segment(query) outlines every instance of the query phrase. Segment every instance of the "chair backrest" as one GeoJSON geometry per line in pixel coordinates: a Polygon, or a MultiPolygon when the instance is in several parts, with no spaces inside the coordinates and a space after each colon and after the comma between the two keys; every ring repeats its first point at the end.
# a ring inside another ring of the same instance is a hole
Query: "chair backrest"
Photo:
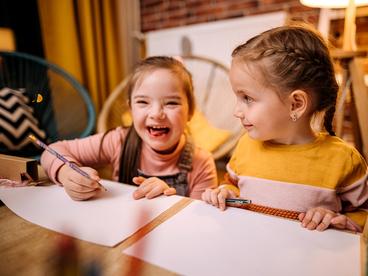
{"type": "MultiPolygon", "coordinates": [[[[28,104],[32,110],[34,115],[38,121],[39,127],[46,132],[46,137],[45,142],[50,143],[58,140],[75,138],[88,136],[94,131],[96,116],[93,104],[87,91],[77,80],[64,70],[58,66],[38,57],[23,53],[15,52],[0,52],[0,89],[9,88],[16,90],[22,90],[24,94],[28,99],[28,104]]],[[[13,127],[19,124],[14,122],[13,127]]]]}
{"type": "Polygon", "coordinates": [[[233,94],[228,74],[229,74],[229,68],[223,64],[215,60],[205,57],[193,55],[187,55],[183,57],[185,65],[192,74],[195,92],[197,107],[204,115],[211,125],[219,129],[227,130],[231,133],[224,143],[213,151],[212,153],[215,159],[222,157],[225,155],[230,153],[243,133],[243,128],[237,119],[233,116],[236,97],[233,94]]]}
{"type": "MultiPolygon", "coordinates": [[[[231,87],[228,78],[229,69],[224,65],[211,59],[204,57],[189,55],[187,56],[182,56],[185,65],[191,73],[193,78],[197,108],[209,122],[214,127],[218,129],[228,131],[229,134],[224,142],[219,146],[212,150],[213,158],[218,159],[231,152],[243,132],[240,124],[233,115],[233,107],[236,98],[232,96],[231,87]]],[[[97,128],[97,132],[104,132],[120,125],[128,125],[131,123],[124,111],[128,109],[126,95],[126,90],[129,77],[127,77],[114,89],[103,106],[98,119],[97,128]]],[[[207,141],[212,139],[208,137],[207,141]]]]}

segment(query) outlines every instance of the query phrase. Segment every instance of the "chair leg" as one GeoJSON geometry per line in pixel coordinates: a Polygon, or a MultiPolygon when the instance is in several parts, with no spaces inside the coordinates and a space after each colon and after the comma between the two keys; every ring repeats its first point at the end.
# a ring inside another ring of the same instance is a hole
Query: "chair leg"
{"type": "Polygon", "coordinates": [[[351,74],[352,80],[352,95],[354,106],[353,110],[354,114],[358,127],[359,131],[357,141],[361,140],[361,152],[368,161],[368,90],[365,84],[364,79],[364,74],[362,68],[363,58],[353,58],[349,65],[349,69],[351,74]]]}

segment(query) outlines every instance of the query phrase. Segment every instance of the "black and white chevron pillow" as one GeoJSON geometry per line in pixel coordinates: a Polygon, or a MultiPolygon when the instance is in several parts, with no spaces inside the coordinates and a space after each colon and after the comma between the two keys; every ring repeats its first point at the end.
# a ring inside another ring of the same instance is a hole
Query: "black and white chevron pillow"
{"type": "Polygon", "coordinates": [[[44,141],[46,137],[46,133],[39,126],[39,121],[35,117],[33,108],[28,105],[29,99],[23,91],[19,91],[8,88],[2,88],[0,91],[0,153],[20,155],[21,156],[28,156],[40,154],[41,150],[33,145],[31,141],[27,137],[31,134],[39,139],[44,141]]]}

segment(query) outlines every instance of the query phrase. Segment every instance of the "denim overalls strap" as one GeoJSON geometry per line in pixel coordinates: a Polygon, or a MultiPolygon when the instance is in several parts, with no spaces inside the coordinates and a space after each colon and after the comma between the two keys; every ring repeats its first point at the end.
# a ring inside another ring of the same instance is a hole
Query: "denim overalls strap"
{"type": "Polygon", "coordinates": [[[193,148],[194,150],[193,144],[190,139],[189,140],[187,136],[187,141],[181,153],[178,161],[178,165],[180,172],[171,175],[153,176],[147,175],[143,173],[139,168],[138,171],[138,175],[146,178],[151,177],[156,177],[164,181],[171,187],[175,188],[177,195],[185,196],[189,196],[188,181],[188,174],[192,169],[192,164],[193,148]]]}

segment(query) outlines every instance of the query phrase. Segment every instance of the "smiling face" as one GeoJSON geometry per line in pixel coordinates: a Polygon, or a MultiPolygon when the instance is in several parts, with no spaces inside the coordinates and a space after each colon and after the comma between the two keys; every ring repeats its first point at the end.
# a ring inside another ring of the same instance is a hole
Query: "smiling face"
{"type": "Polygon", "coordinates": [[[183,88],[183,86],[178,77],[168,69],[157,69],[144,73],[136,84],[132,92],[130,103],[134,126],[138,134],[141,138],[143,142],[148,144],[153,149],[158,152],[165,153],[169,153],[175,149],[185,129],[189,116],[188,100],[183,88]]]}
{"type": "Polygon", "coordinates": [[[237,99],[234,115],[239,119],[251,138],[263,141],[269,141],[277,143],[284,143],[292,135],[291,131],[290,109],[287,98],[281,99],[277,92],[270,89],[261,84],[256,73],[249,74],[252,72],[261,72],[255,67],[246,67],[241,61],[234,59],[231,66],[230,75],[230,80],[232,87],[237,99]]]}

